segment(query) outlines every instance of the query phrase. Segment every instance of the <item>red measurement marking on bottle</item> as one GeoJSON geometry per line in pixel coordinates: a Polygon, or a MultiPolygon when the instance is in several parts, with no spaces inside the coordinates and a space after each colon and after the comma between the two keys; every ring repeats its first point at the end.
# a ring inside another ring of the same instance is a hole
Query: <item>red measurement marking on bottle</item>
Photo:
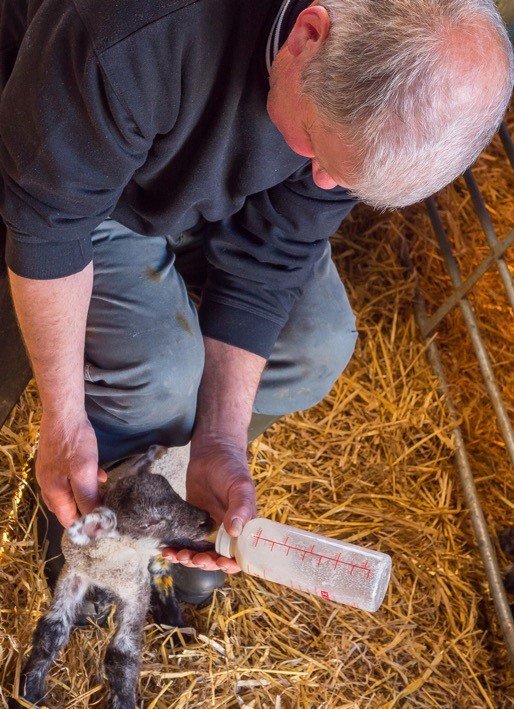
{"type": "MultiPolygon", "coordinates": [[[[302,559],[303,560],[304,560],[307,554],[312,555],[313,554],[314,546],[313,544],[310,549],[311,550],[303,550],[302,559]]],[[[298,548],[292,547],[291,546],[292,549],[299,550],[298,548]]],[[[271,551],[273,551],[273,547],[272,546],[271,551]]]]}
{"type": "Polygon", "coordinates": [[[257,534],[253,535],[252,545],[254,548],[257,547],[258,544],[262,534],[262,528],[259,528],[256,533],[257,534]]]}
{"type": "Polygon", "coordinates": [[[320,593],[320,596],[325,599],[328,600],[330,600],[330,597],[328,592],[324,590],[323,589],[320,593]]]}
{"type": "Polygon", "coordinates": [[[365,572],[366,579],[370,579],[372,572],[368,565],[367,561],[363,564],[357,564],[344,560],[340,558],[340,552],[333,556],[329,556],[315,552],[315,545],[313,544],[308,550],[288,543],[289,536],[285,538],[284,542],[280,542],[272,539],[266,538],[262,536],[262,529],[259,529],[253,536],[252,546],[257,547],[260,543],[269,544],[269,551],[272,553],[279,550],[285,550],[287,556],[291,550],[298,552],[302,561],[307,557],[318,558],[318,566],[323,562],[332,562],[334,569],[340,566],[347,567],[352,575],[355,570],[365,572]]]}

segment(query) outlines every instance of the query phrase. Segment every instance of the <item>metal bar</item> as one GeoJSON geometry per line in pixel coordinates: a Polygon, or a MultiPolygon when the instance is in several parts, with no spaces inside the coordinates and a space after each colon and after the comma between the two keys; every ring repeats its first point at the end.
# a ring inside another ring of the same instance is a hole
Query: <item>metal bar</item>
{"type": "MultiPolygon", "coordinates": [[[[459,302],[460,308],[471,338],[472,343],[493,408],[511,460],[514,466],[514,432],[497,384],[489,357],[481,336],[476,319],[468,299],[463,297],[459,302]]],[[[452,253],[449,241],[441,221],[434,199],[432,197],[427,200],[427,207],[438,242],[454,287],[458,288],[462,283],[458,265],[452,253]]]]}
{"type": "MultiPolygon", "coordinates": [[[[485,235],[492,250],[499,242],[484,201],[480,192],[476,181],[470,168],[464,175],[467,186],[474,205],[475,211],[480,221],[485,235]]],[[[496,264],[508,298],[511,307],[514,312],[514,282],[506,262],[504,258],[497,258],[496,264]]]]}
{"type": "Polygon", "coordinates": [[[455,288],[453,292],[436,311],[433,315],[427,317],[424,326],[427,330],[422,330],[422,334],[426,337],[429,337],[444,318],[473,287],[495,262],[499,258],[506,252],[508,248],[514,244],[514,229],[503,239],[498,241],[496,245],[491,249],[491,253],[481,261],[468,278],[459,286],[455,288]]]}
{"type": "MultiPolygon", "coordinates": [[[[452,400],[436,343],[425,338],[428,345],[427,349],[429,361],[438,380],[438,387],[444,398],[446,408],[454,425],[453,433],[456,446],[455,461],[461,482],[466,503],[469,509],[471,522],[485,570],[502,632],[512,664],[514,665],[514,621],[510,608],[498,563],[478,495],[471,466],[467,454],[461,429],[458,423],[459,418],[455,405],[452,400]]],[[[427,318],[426,307],[418,287],[416,285],[414,303],[414,313],[421,331],[426,330],[427,318]]],[[[403,242],[401,256],[406,269],[411,273],[415,273],[407,248],[406,242],[403,242]]]]}
{"type": "Polygon", "coordinates": [[[514,145],[506,125],[503,121],[499,130],[499,135],[508,158],[512,167],[514,168],[514,145]]]}

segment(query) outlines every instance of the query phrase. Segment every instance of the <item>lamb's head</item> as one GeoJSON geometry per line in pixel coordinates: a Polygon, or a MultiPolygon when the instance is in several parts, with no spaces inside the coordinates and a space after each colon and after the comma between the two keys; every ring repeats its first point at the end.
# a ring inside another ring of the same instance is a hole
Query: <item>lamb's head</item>
{"type": "Polygon", "coordinates": [[[119,532],[136,538],[149,537],[156,540],[158,546],[167,546],[175,548],[188,548],[200,551],[213,549],[213,544],[205,540],[216,524],[207,512],[190,504],[181,498],[162,475],[151,473],[147,464],[143,463],[136,467],[134,472],[120,478],[107,488],[103,504],[115,512],[117,519],[117,527],[119,532]]]}

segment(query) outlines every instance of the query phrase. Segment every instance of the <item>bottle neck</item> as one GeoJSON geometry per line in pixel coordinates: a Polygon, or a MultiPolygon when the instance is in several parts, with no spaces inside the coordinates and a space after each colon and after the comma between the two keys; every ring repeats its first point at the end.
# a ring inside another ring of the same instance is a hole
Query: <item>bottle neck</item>
{"type": "Polygon", "coordinates": [[[235,558],[235,551],[237,539],[230,536],[226,531],[222,523],[219,529],[215,542],[215,549],[218,554],[228,558],[235,558]]]}

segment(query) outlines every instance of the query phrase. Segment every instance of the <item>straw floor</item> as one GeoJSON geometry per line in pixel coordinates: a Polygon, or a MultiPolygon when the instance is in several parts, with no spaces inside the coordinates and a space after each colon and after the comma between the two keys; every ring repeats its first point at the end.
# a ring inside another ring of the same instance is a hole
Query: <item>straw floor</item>
{"type": "MultiPolygon", "coordinates": [[[[139,693],[144,707],[163,709],[174,707],[336,708],[449,707],[472,709],[514,707],[514,676],[506,655],[452,460],[451,429],[410,310],[414,283],[406,279],[398,257],[399,242],[407,237],[432,311],[450,289],[422,206],[395,214],[378,215],[363,207],[356,210],[333,241],[334,255],[358,317],[359,341],[353,361],[324,401],[314,409],[279,422],[253,445],[250,455],[261,515],[389,552],[393,558],[392,582],[382,608],[376,615],[340,606],[243,575],[233,577],[205,610],[186,610],[197,636],[164,633],[148,622],[139,693]]],[[[0,526],[5,532],[0,542],[0,706],[5,706],[20,669],[19,653],[27,648],[35,622],[49,601],[33,541],[34,496],[24,480],[24,464],[36,445],[40,409],[34,387],[30,386],[17,406],[0,437],[0,526]]],[[[514,477],[486,400],[459,313],[454,313],[441,325],[439,338],[471,452],[484,508],[492,534],[514,521],[514,477]]],[[[112,628],[75,632],[68,648],[52,670],[50,704],[57,708],[101,706],[106,699],[98,664],[112,628]]],[[[487,275],[474,298],[510,410],[514,409],[514,326],[494,275],[487,275]]],[[[501,237],[514,225],[513,174],[496,145],[476,168],[501,237]]],[[[440,196],[462,266],[468,272],[486,249],[471,214],[465,191],[459,183],[440,196]]]]}

